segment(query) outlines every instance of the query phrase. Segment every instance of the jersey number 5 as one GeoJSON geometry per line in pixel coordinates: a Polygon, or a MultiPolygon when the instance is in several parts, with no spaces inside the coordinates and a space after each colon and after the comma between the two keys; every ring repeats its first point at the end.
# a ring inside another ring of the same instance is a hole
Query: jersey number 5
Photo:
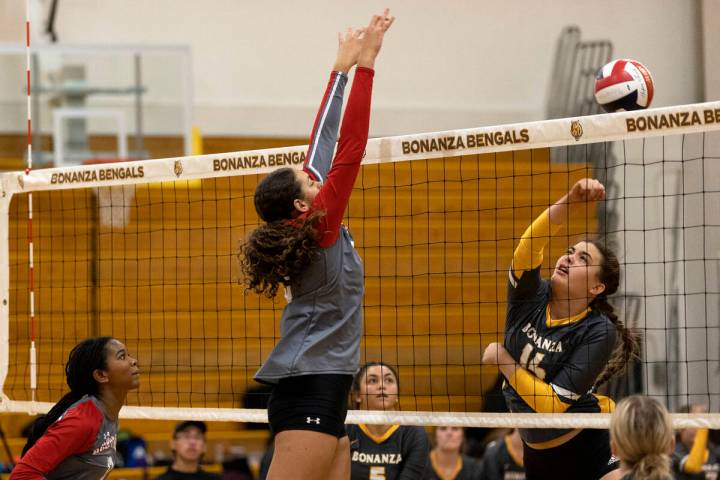
{"type": "Polygon", "coordinates": [[[520,364],[532,372],[542,381],[545,377],[546,373],[544,369],[539,366],[545,355],[544,353],[538,352],[533,353],[534,349],[532,344],[528,343],[524,347],[519,360],[520,364]]]}
{"type": "Polygon", "coordinates": [[[385,466],[372,466],[370,467],[369,476],[369,480],[386,480],[385,470],[385,466]]]}

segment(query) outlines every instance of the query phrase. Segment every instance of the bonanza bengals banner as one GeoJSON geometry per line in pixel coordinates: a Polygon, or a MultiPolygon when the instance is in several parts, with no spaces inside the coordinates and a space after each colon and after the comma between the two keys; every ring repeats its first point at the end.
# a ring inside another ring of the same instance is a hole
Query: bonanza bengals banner
{"type": "MultiPolygon", "coordinates": [[[[704,103],[636,111],[458,130],[369,139],[362,164],[367,164],[450,157],[525,149],[554,147],[667,135],[675,135],[715,130],[720,130],[720,102],[704,103]]],[[[1,194],[7,198],[14,193],[43,190],[93,187],[266,173],[280,167],[299,167],[305,160],[307,146],[280,148],[219,154],[72,167],[68,168],[35,170],[28,174],[21,172],[0,174],[1,194]]]]}

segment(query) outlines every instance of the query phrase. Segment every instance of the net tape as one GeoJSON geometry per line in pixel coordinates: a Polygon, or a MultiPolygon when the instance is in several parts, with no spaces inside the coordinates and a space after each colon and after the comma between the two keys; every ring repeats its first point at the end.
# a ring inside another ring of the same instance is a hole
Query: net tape
{"type": "MultiPolygon", "coordinates": [[[[369,139],[363,161],[363,165],[510,151],[515,150],[576,145],[655,136],[684,134],[720,129],[720,102],[703,103],[613,114],[607,114],[496,126],[369,139]]],[[[3,197],[18,192],[107,186],[267,173],[281,166],[300,166],[305,158],[307,146],[289,147],[217,154],[66,168],[36,170],[27,175],[23,173],[8,173],[0,176],[3,197]]]]}
{"type": "MultiPolygon", "coordinates": [[[[569,414],[509,413],[439,412],[367,411],[349,410],[346,422],[353,424],[436,426],[476,427],[485,428],[582,428],[605,429],[609,428],[610,414],[569,414]]],[[[124,406],[120,412],[120,418],[126,419],[227,421],[267,423],[267,411],[263,409],[184,408],[165,408],[124,406]]],[[[720,414],[716,413],[707,414],[671,414],[674,429],[691,428],[701,428],[720,429],[720,414]]],[[[0,402],[0,412],[26,412],[30,414],[46,414],[54,404],[47,402],[7,401],[0,402]]]]}

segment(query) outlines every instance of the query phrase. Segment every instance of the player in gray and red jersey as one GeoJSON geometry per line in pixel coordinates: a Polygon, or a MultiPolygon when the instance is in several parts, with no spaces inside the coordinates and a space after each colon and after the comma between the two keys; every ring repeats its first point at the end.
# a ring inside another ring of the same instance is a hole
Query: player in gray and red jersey
{"type": "Polygon", "coordinates": [[[11,480],[59,480],[63,479],[86,480],[103,480],[117,463],[116,441],[118,426],[118,415],[129,391],[139,387],[139,370],[136,359],[131,356],[123,343],[111,337],[93,337],[85,340],[73,348],[65,368],[67,381],[70,391],[52,408],[48,414],[35,422],[21,459],[12,472],[11,480]]]}

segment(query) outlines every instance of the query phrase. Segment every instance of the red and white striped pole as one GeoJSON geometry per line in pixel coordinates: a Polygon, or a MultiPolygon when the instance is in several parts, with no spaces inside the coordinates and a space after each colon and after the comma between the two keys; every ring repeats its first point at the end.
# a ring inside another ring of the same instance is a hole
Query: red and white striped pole
{"type": "MultiPolygon", "coordinates": [[[[34,269],[33,234],[33,210],[32,193],[28,193],[28,258],[29,319],[30,325],[30,378],[31,400],[35,401],[36,390],[37,386],[37,358],[35,342],[34,269]]],[[[26,77],[27,109],[27,166],[25,170],[25,175],[29,176],[32,170],[32,118],[31,95],[31,61],[30,38],[30,0],[26,0],[26,77]]]]}

